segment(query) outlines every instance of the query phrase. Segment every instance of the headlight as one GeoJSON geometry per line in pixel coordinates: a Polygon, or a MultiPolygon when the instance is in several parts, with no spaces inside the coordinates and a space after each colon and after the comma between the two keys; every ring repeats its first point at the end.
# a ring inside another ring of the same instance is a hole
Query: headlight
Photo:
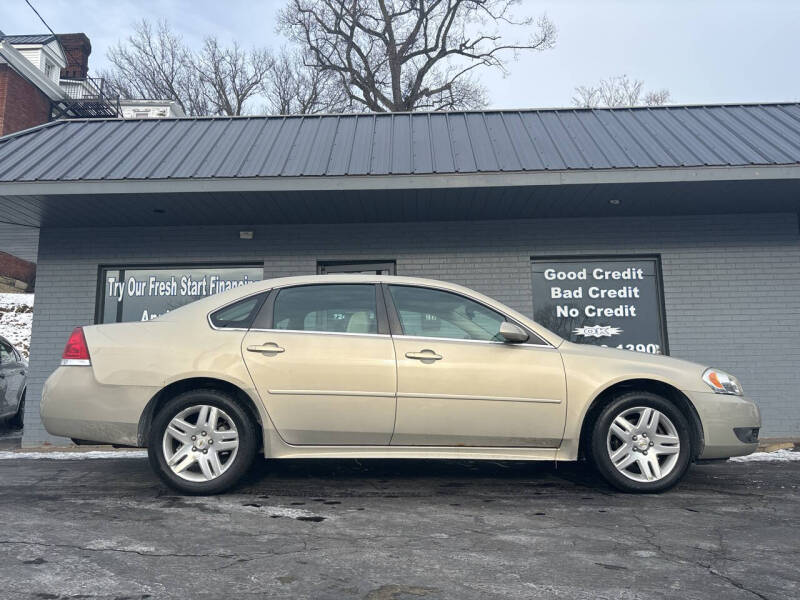
{"type": "Polygon", "coordinates": [[[703,381],[717,393],[736,395],[741,396],[743,393],[742,388],[738,380],[733,376],[723,371],[717,369],[709,368],[704,373],[702,377],[703,381]]]}

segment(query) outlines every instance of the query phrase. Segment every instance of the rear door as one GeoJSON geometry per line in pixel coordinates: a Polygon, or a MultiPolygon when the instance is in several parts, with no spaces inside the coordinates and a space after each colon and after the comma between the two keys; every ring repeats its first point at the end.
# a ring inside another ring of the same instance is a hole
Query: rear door
{"type": "Polygon", "coordinates": [[[242,352],[246,365],[271,418],[282,438],[288,443],[298,445],[388,445],[393,431],[396,405],[396,368],[393,344],[388,332],[385,305],[378,303],[377,287],[372,284],[320,284],[289,287],[273,291],[253,326],[243,339],[242,352]]]}

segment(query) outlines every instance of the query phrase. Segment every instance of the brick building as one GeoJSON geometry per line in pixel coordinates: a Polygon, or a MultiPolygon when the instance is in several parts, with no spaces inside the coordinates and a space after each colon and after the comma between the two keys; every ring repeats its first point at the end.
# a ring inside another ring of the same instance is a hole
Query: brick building
{"type": "Polygon", "coordinates": [[[800,435],[800,414],[797,410],[800,350],[800,104],[702,106],[643,109],[562,110],[61,122],[0,140],[0,221],[14,219],[41,228],[25,445],[51,441],[38,422],[38,400],[44,380],[57,365],[65,341],[74,325],[150,318],[201,295],[194,291],[163,298],[148,294],[148,281],[190,282],[217,276],[263,277],[348,271],[393,273],[449,280],[484,292],[531,316],[570,340],[673,355],[733,371],[763,410],[765,437],[800,435]]]}
{"type": "Polygon", "coordinates": [[[53,112],[53,104],[67,100],[67,93],[59,84],[60,72],[67,64],[64,52],[54,35],[36,35],[8,36],[0,33],[0,135],[4,135],[46,123],[51,119],[53,112]]]}

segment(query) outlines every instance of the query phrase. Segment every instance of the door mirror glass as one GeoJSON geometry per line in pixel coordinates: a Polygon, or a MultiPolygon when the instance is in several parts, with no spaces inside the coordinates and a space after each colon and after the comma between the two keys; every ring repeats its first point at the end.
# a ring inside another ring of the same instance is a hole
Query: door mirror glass
{"type": "Polygon", "coordinates": [[[501,324],[499,333],[505,342],[510,343],[523,343],[527,341],[530,336],[516,324],[506,321],[501,324]]]}

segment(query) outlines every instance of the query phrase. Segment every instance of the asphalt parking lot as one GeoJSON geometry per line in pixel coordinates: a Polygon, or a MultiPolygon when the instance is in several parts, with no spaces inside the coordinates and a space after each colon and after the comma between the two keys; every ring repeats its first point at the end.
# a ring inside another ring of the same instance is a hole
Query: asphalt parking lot
{"type": "Polygon", "coordinates": [[[515,463],[392,461],[283,461],[258,464],[245,484],[229,495],[199,498],[179,497],[155,481],[144,458],[89,460],[0,460],[0,598],[294,598],[379,600],[533,598],[607,599],[658,598],[771,599],[800,598],[800,463],[720,463],[694,467],[678,490],[654,497],[614,493],[582,466],[515,463]]]}

